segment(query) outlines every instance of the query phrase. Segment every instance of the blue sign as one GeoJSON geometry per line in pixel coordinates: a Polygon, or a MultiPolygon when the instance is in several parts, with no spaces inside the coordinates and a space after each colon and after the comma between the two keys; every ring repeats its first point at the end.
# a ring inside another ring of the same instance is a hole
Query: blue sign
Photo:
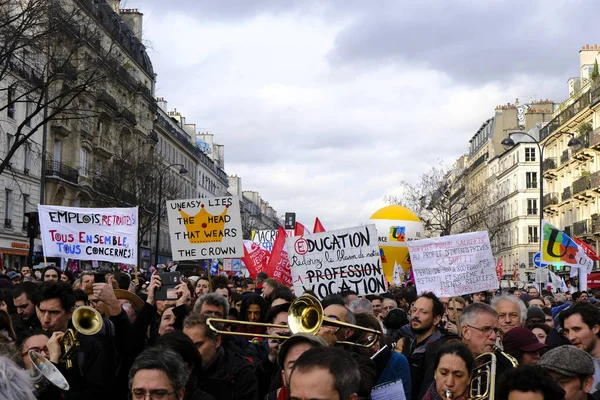
{"type": "Polygon", "coordinates": [[[538,253],[536,253],[533,259],[533,261],[536,267],[541,268],[546,268],[549,264],[544,262],[542,264],[541,255],[539,251],[538,253]]]}

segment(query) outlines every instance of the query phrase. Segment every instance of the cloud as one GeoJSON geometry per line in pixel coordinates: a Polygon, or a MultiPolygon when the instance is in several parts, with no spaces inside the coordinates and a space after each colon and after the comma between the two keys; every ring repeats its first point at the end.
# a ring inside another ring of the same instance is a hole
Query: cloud
{"type": "Polygon", "coordinates": [[[474,85],[492,81],[504,82],[519,74],[527,74],[554,77],[578,73],[573,61],[574,52],[595,35],[595,24],[581,15],[581,10],[592,10],[595,3],[591,0],[583,0],[571,2],[545,2],[541,1],[517,2],[492,0],[482,2],[461,0],[450,3],[442,0],[428,1],[390,1],[381,2],[360,14],[336,37],[335,47],[329,55],[329,61],[338,64],[361,64],[368,67],[374,64],[405,62],[444,72],[456,80],[474,85]]]}
{"type": "Polygon", "coordinates": [[[178,8],[167,7],[164,2],[151,1],[148,11],[146,1],[137,5],[145,13],[144,34],[151,45],[150,56],[158,74],[157,95],[168,99],[170,108],[177,108],[196,128],[214,133],[216,142],[225,145],[226,173],[242,176],[244,190],[255,190],[281,214],[290,211],[297,212],[298,220],[310,227],[317,215],[328,229],[347,227],[365,222],[383,203],[384,194],[395,193],[401,180],[414,181],[441,159],[448,164],[467,150],[468,141],[485,120],[493,116],[495,106],[520,99],[566,96],[566,78],[560,70],[577,69],[577,46],[566,46],[550,54],[555,45],[545,38],[557,36],[569,13],[554,15],[547,10],[557,5],[527,5],[491,2],[469,4],[459,1],[450,9],[431,2],[364,1],[296,2],[178,2],[178,8]],[[539,26],[538,22],[551,17],[548,30],[524,36],[526,26],[539,26]]]}

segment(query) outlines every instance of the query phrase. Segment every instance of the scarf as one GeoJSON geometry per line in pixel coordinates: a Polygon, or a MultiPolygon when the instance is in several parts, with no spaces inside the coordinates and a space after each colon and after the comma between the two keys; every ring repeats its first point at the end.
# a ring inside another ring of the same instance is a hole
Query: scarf
{"type": "MultiPolygon", "coordinates": [[[[448,400],[446,399],[441,397],[437,392],[435,382],[435,380],[430,386],[422,400],[448,400]]],[[[466,392],[461,395],[462,396],[456,397],[452,400],[466,400],[468,391],[464,391],[466,392]]]]}

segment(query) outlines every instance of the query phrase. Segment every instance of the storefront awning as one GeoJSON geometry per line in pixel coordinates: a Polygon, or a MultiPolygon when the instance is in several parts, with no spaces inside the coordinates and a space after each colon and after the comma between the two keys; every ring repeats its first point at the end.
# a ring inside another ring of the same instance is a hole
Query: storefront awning
{"type": "Polygon", "coordinates": [[[28,251],[11,249],[0,249],[0,253],[1,253],[4,255],[9,255],[24,256],[28,256],[28,251]]]}

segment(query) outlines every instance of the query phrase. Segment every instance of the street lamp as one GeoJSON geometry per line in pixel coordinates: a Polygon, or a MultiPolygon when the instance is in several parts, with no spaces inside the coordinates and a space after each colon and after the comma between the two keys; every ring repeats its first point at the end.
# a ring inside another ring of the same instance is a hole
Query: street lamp
{"type": "Polygon", "coordinates": [[[155,259],[155,266],[158,266],[159,254],[160,227],[161,217],[162,192],[163,179],[164,173],[172,167],[175,166],[180,166],[179,174],[183,175],[188,173],[188,171],[182,164],[174,163],[167,166],[160,172],[159,177],[159,189],[157,211],[157,231],[156,236],[155,259]]]}
{"type": "MultiPolygon", "coordinates": [[[[539,175],[538,179],[540,192],[539,199],[539,220],[540,218],[539,226],[538,239],[540,243],[540,256],[541,254],[543,244],[541,238],[542,238],[543,220],[543,210],[544,204],[543,195],[543,150],[545,146],[540,144],[540,142],[533,136],[525,132],[520,132],[518,131],[509,133],[509,136],[503,139],[501,143],[507,151],[508,150],[515,146],[515,142],[510,136],[517,134],[529,137],[537,146],[540,154],[539,169],[539,175]]],[[[576,138],[574,133],[570,132],[556,132],[548,137],[549,138],[553,136],[564,135],[569,135],[571,137],[568,143],[568,147],[573,148],[577,148],[582,145],[581,139],[576,138]]]]}

